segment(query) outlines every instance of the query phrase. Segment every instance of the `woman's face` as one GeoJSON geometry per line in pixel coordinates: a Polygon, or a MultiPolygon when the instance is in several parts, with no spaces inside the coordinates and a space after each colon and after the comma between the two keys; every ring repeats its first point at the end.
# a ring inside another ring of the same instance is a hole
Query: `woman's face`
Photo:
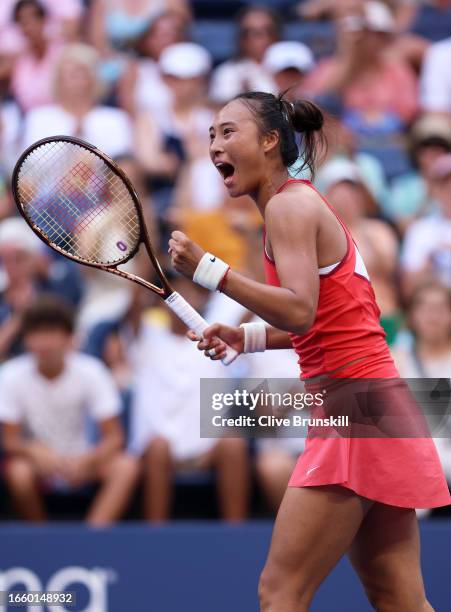
{"type": "Polygon", "coordinates": [[[346,223],[351,224],[363,216],[366,209],[366,201],[365,194],[360,185],[349,181],[340,181],[329,188],[326,193],[327,198],[334,207],[339,215],[346,223]]]}
{"type": "Polygon", "coordinates": [[[67,58],[62,64],[59,71],[58,87],[58,91],[63,93],[65,98],[71,99],[75,98],[79,99],[80,97],[88,99],[93,99],[96,86],[95,79],[91,70],[84,64],[73,59],[67,58]]]}
{"type": "Polygon", "coordinates": [[[191,106],[196,102],[202,100],[204,94],[207,86],[205,77],[181,78],[170,75],[164,75],[164,80],[171,91],[177,103],[183,106],[191,106]]]}
{"type": "Polygon", "coordinates": [[[18,12],[17,22],[19,26],[26,38],[33,42],[38,42],[44,40],[44,19],[33,6],[25,6],[18,12]]]}
{"type": "Polygon", "coordinates": [[[243,19],[240,25],[239,34],[241,56],[250,58],[260,63],[267,48],[277,40],[275,26],[270,16],[265,12],[256,10],[248,13],[243,19]]]}
{"type": "Polygon", "coordinates": [[[436,287],[424,289],[418,297],[416,303],[412,308],[410,316],[410,321],[411,327],[418,339],[432,342],[436,341],[442,343],[444,338],[449,338],[451,335],[451,306],[449,298],[446,291],[436,287]]]}
{"type": "Polygon", "coordinates": [[[266,159],[263,141],[253,114],[246,104],[239,100],[234,100],[222,108],[216,117],[214,124],[210,129],[210,155],[213,163],[221,174],[224,180],[224,184],[232,198],[253,193],[266,176],[266,159]]]}
{"type": "Polygon", "coordinates": [[[176,16],[172,15],[164,15],[155,21],[142,42],[141,49],[145,55],[157,61],[164,49],[171,45],[182,41],[184,28],[182,20],[176,16]]]}

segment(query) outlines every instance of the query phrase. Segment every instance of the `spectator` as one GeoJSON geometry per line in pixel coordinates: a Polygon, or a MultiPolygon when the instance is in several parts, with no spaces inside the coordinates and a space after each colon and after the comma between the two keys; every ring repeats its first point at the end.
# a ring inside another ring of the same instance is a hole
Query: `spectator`
{"type": "Polygon", "coordinates": [[[105,525],[118,519],[126,509],[136,481],[138,470],[136,461],[122,451],[123,435],[118,418],[119,400],[112,378],[102,364],[93,358],[73,351],[73,315],[63,304],[50,298],[42,298],[27,309],[24,316],[23,329],[27,353],[3,365],[0,380],[0,418],[3,424],[3,442],[6,455],[5,476],[7,485],[20,515],[31,521],[46,520],[41,487],[73,491],[95,482],[101,485],[88,512],[87,522],[93,525],[105,525]],[[86,433],[86,420],[89,416],[97,423],[101,439],[94,445],[86,433]]]}
{"type": "Polygon", "coordinates": [[[354,132],[362,137],[377,134],[391,134],[400,132],[414,117],[418,107],[416,78],[412,68],[404,61],[394,58],[388,53],[395,31],[394,20],[388,8],[380,2],[369,1],[362,4],[363,18],[356,15],[347,17],[339,22],[339,32],[338,51],[335,57],[322,61],[313,72],[306,85],[311,92],[317,95],[338,95],[344,105],[343,120],[354,132]]]}
{"type": "Polygon", "coordinates": [[[433,182],[432,193],[438,205],[437,211],[412,223],[406,232],[401,259],[401,263],[404,279],[404,289],[408,295],[413,288],[427,280],[434,279],[438,280],[451,287],[451,154],[446,154],[435,161],[431,170],[431,174],[433,182]]]}
{"type": "Polygon", "coordinates": [[[121,106],[133,116],[138,112],[147,109],[157,113],[172,103],[172,98],[170,90],[163,80],[158,63],[163,50],[173,44],[183,41],[186,37],[186,25],[183,19],[176,13],[166,12],[155,18],[148,27],[137,44],[138,60],[130,61],[128,67],[119,84],[119,91],[121,106]]]}
{"type": "Polygon", "coordinates": [[[395,284],[398,255],[398,243],[396,235],[392,228],[384,221],[373,216],[377,208],[370,194],[364,184],[359,168],[350,161],[335,159],[321,169],[322,184],[327,197],[351,232],[365,265],[362,273],[367,273],[371,280],[379,307],[381,311],[381,322],[387,334],[387,342],[392,343],[400,326],[401,320],[397,288],[395,284]]]}
{"type": "MultiPolygon", "coordinates": [[[[278,509],[297,459],[304,448],[307,431],[300,428],[293,429],[289,431],[285,428],[279,428],[277,438],[264,438],[256,440],[256,450],[255,465],[257,479],[269,507],[275,513],[278,509]]],[[[299,391],[299,367],[296,354],[291,348],[274,351],[266,351],[262,353],[251,353],[241,357],[243,371],[242,376],[246,378],[267,380],[268,387],[270,392],[288,392],[290,388],[290,379],[296,382],[296,391],[299,391]]]]}
{"type": "Polygon", "coordinates": [[[395,178],[392,183],[390,196],[385,211],[395,222],[403,234],[414,219],[428,213],[432,212],[436,206],[432,197],[432,182],[431,170],[437,158],[451,151],[451,118],[432,115],[425,115],[412,126],[409,135],[408,148],[413,168],[410,172],[395,178]]]}
{"type": "MultiPolygon", "coordinates": [[[[144,487],[145,518],[150,521],[163,521],[169,517],[174,473],[185,470],[216,470],[221,513],[224,519],[231,521],[242,520],[246,518],[249,490],[249,469],[246,442],[242,439],[209,439],[199,437],[200,405],[199,378],[224,377],[224,371],[221,363],[208,361],[186,337],[185,325],[169,310],[170,327],[163,327],[151,323],[146,326],[135,384],[135,394],[132,412],[131,449],[144,457],[144,487]]],[[[207,296],[205,291],[182,277],[173,280],[174,289],[180,292],[198,310],[202,311],[207,296]]]]}
{"type": "Polygon", "coordinates": [[[237,57],[222,64],[215,70],[212,79],[210,91],[211,97],[219,103],[223,103],[244,91],[255,90],[275,92],[276,86],[271,76],[262,64],[265,52],[272,44],[280,39],[281,33],[281,22],[279,16],[269,9],[262,7],[248,7],[242,11],[237,20],[238,36],[238,44],[237,57]]]}
{"type": "Polygon", "coordinates": [[[0,225],[0,360],[20,354],[24,348],[20,331],[22,314],[27,305],[41,292],[46,291],[56,293],[76,303],[80,297],[81,289],[75,265],[59,256],[53,257],[21,218],[5,218],[0,225]]]}
{"type": "Polygon", "coordinates": [[[165,11],[175,12],[185,20],[189,20],[191,13],[188,0],[95,0],[92,4],[90,24],[91,24],[90,38],[92,43],[103,57],[111,56],[114,49],[120,50],[131,49],[136,42],[143,34],[155,18],[165,11]]]}
{"type": "Polygon", "coordinates": [[[433,282],[428,282],[415,289],[408,302],[407,315],[408,326],[411,333],[411,341],[396,344],[392,349],[392,353],[401,376],[407,378],[449,378],[451,370],[451,291],[443,285],[433,282]]]}
{"type": "MultiPolygon", "coordinates": [[[[40,4],[44,7],[47,15],[45,30],[46,35],[53,40],[66,41],[75,41],[80,37],[81,23],[84,10],[84,4],[82,0],[40,0],[40,4]]],[[[0,7],[0,29],[2,40],[2,47],[6,49],[12,54],[22,52],[26,45],[26,41],[17,24],[11,22],[11,20],[17,0],[2,0],[0,7]]]]}
{"type": "Polygon", "coordinates": [[[94,48],[81,44],[74,44],[66,47],[57,64],[55,76],[55,96],[57,103],[53,105],[42,106],[29,112],[26,117],[24,131],[24,147],[43,137],[59,134],[80,137],[95,145],[110,156],[114,157],[128,153],[133,150],[133,138],[131,122],[125,112],[119,109],[100,105],[99,101],[102,95],[102,85],[97,74],[98,56],[94,48]]]}
{"type": "Polygon", "coordinates": [[[14,218],[5,220],[0,223],[0,260],[2,277],[0,299],[0,360],[19,354],[22,350],[21,327],[23,310],[37,294],[38,276],[38,268],[36,264],[42,250],[40,242],[21,219],[14,218]]]}
{"type": "Polygon", "coordinates": [[[310,73],[314,66],[314,57],[312,51],[304,44],[300,42],[288,41],[276,42],[268,48],[265,53],[262,64],[265,69],[271,74],[277,87],[278,92],[282,93],[286,91],[285,99],[293,100],[293,99],[306,97],[307,93],[304,88],[305,86],[305,77],[310,73]]]}
{"type": "Polygon", "coordinates": [[[47,15],[45,8],[38,0],[19,0],[14,8],[13,19],[18,25],[27,41],[27,48],[17,58],[13,67],[11,82],[11,90],[22,110],[27,111],[33,108],[52,102],[54,98],[52,84],[53,74],[61,52],[61,44],[50,39],[45,31],[47,15]]]}
{"type": "Polygon", "coordinates": [[[184,162],[183,171],[179,178],[180,183],[175,198],[179,206],[185,208],[196,208],[200,210],[211,210],[223,205],[225,194],[222,179],[210,161],[208,133],[214,118],[214,112],[206,100],[207,80],[211,69],[211,56],[205,49],[194,43],[179,43],[165,48],[160,58],[160,69],[172,94],[173,102],[171,106],[157,115],[149,112],[143,113],[137,120],[137,154],[140,162],[149,173],[173,176],[180,167],[180,161],[184,162]],[[178,151],[178,155],[167,151],[170,142],[173,151],[178,151]]]}
{"type": "Polygon", "coordinates": [[[425,58],[421,75],[420,89],[421,93],[421,104],[423,111],[429,112],[451,114],[451,77],[449,66],[451,59],[451,38],[433,44],[429,49],[425,58]]]}

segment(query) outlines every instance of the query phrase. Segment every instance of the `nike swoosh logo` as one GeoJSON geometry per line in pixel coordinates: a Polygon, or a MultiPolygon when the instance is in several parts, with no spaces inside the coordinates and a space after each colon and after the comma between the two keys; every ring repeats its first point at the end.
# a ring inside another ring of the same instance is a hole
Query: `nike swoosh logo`
{"type": "Polygon", "coordinates": [[[215,262],[216,261],[216,257],[214,257],[210,258],[211,263],[212,262],[215,262]]]}
{"type": "Polygon", "coordinates": [[[312,472],[320,467],[321,466],[316,466],[314,467],[309,469],[306,473],[306,475],[308,475],[312,472]]]}

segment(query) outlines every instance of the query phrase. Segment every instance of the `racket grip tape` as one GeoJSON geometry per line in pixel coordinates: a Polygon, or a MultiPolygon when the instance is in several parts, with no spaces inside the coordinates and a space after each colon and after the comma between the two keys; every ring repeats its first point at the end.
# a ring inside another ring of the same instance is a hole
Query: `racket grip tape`
{"type": "MultiPolygon", "coordinates": [[[[193,330],[200,336],[202,336],[204,331],[209,325],[205,319],[177,292],[173,292],[165,301],[167,305],[185,324],[188,328],[193,330]]],[[[223,365],[228,365],[233,362],[239,353],[227,345],[226,354],[222,360],[223,365]]]]}

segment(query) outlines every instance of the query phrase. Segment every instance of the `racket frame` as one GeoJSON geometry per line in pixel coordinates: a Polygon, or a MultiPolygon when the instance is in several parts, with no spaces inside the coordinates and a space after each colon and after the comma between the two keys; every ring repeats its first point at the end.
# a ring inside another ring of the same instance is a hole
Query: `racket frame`
{"type": "Polygon", "coordinates": [[[44,138],[32,144],[21,154],[17,161],[12,174],[12,190],[14,199],[21,215],[36,235],[55,251],[76,262],[93,268],[100,269],[130,280],[152,291],[164,299],[168,298],[174,292],[171,287],[153,250],[145,221],[141,202],[130,180],[121,168],[115,162],[96,147],[81,139],[74,137],[62,135],[57,135],[44,138]],[[92,263],[72,255],[47,238],[44,232],[40,230],[26,214],[21,203],[19,184],[20,171],[27,157],[35,150],[44,145],[58,142],[67,142],[78,146],[87,150],[101,159],[109,168],[115,174],[123,181],[132,199],[139,222],[139,237],[136,244],[126,256],[119,262],[111,265],[92,263]],[[143,244],[162,285],[162,288],[134,274],[118,269],[118,266],[123,265],[135,256],[140,248],[141,244],[143,244]]]}

